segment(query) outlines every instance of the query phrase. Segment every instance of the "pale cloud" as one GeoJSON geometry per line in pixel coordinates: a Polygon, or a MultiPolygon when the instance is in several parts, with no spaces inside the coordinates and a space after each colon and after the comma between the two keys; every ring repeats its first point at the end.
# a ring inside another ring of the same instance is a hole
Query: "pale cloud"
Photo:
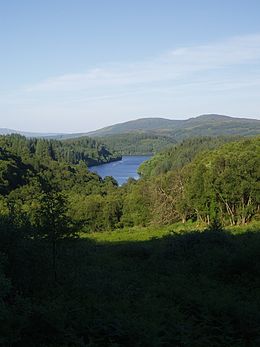
{"type": "Polygon", "coordinates": [[[66,74],[61,76],[52,77],[38,83],[25,87],[24,91],[28,93],[41,92],[58,92],[75,91],[94,90],[102,88],[120,88],[129,87],[137,85],[156,83],[161,83],[169,81],[180,83],[183,79],[190,78],[197,73],[216,70],[231,67],[235,67],[242,64],[248,64],[259,63],[260,59],[260,34],[232,38],[210,44],[178,48],[158,57],[144,61],[136,62],[129,64],[113,64],[103,67],[91,69],[83,73],[66,74]]]}
{"type": "Polygon", "coordinates": [[[180,119],[204,113],[218,113],[236,116],[260,117],[260,34],[247,36],[235,37],[212,43],[185,47],[178,47],[165,53],[149,59],[128,63],[115,63],[89,69],[82,73],[72,73],[49,78],[34,84],[20,87],[15,90],[0,90],[0,116],[1,126],[33,131],[60,132],[77,132],[88,131],[118,122],[144,117],[153,117],[157,116],[180,119]]]}

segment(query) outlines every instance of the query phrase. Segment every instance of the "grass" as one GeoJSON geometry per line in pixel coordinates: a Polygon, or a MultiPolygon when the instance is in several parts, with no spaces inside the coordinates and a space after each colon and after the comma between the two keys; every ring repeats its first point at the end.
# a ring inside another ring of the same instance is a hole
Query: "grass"
{"type": "Polygon", "coordinates": [[[135,228],[130,228],[118,229],[111,231],[100,232],[96,232],[85,234],[81,234],[81,237],[90,239],[95,241],[104,243],[109,242],[133,242],[146,241],[150,240],[154,238],[161,238],[170,234],[170,231],[169,227],[159,228],[137,227],[133,227],[135,228]]]}
{"type": "Polygon", "coordinates": [[[254,221],[247,225],[243,225],[231,226],[226,227],[226,229],[234,234],[241,234],[247,232],[258,232],[260,229],[260,221],[254,221]]]}
{"type": "MultiPolygon", "coordinates": [[[[110,242],[133,242],[146,241],[154,239],[154,238],[159,239],[170,235],[174,233],[180,233],[190,232],[195,230],[202,231],[206,229],[207,225],[189,222],[185,224],[181,223],[177,223],[167,226],[160,227],[156,226],[150,227],[138,227],[118,229],[110,231],[104,231],[89,233],[82,233],[79,235],[83,238],[87,238],[94,241],[103,243],[110,242]]],[[[240,233],[259,231],[260,229],[260,221],[255,221],[248,225],[240,226],[229,226],[224,228],[233,234],[242,234],[240,233]]]]}

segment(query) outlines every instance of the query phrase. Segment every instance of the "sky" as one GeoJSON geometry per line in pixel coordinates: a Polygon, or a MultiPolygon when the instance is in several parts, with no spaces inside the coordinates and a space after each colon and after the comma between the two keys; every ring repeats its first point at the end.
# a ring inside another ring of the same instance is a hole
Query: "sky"
{"type": "Polygon", "coordinates": [[[254,0],[103,0],[0,0],[0,128],[10,128],[18,130],[45,132],[86,132],[116,123],[144,117],[163,117],[171,119],[185,119],[202,114],[213,113],[260,119],[260,0],[254,0]]]}

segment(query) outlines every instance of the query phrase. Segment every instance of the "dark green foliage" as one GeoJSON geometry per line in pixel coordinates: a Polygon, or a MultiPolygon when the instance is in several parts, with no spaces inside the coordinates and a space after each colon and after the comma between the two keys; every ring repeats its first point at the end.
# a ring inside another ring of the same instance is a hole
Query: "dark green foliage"
{"type": "Polygon", "coordinates": [[[133,242],[98,244],[86,239],[65,239],[60,243],[57,261],[57,274],[58,282],[54,283],[51,271],[51,251],[46,240],[21,239],[1,258],[5,264],[0,271],[1,290],[0,295],[1,312],[0,316],[1,346],[28,347],[40,346],[51,347],[71,346],[75,347],[88,346],[185,346],[204,347],[209,346],[222,347],[258,347],[260,339],[260,298],[259,294],[260,264],[259,250],[260,244],[260,232],[232,235],[224,231],[211,231],[176,234],[161,239],[139,242],[133,242]]]}
{"type": "Polygon", "coordinates": [[[133,182],[126,186],[126,194],[124,194],[123,208],[122,213],[122,217],[121,221],[123,225],[128,226],[140,225],[144,226],[148,225],[151,218],[151,212],[150,205],[151,205],[149,193],[149,187],[145,181],[142,180],[137,183],[133,182]]]}
{"type": "Polygon", "coordinates": [[[121,218],[122,212],[122,199],[120,195],[115,191],[115,187],[113,187],[108,194],[91,194],[87,196],[81,193],[71,193],[69,197],[69,203],[70,208],[68,213],[71,218],[77,223],[81,226],[81,230],[87,232],[114,229],[118,226],[121,218]]]}
{"type": "Polygon", "coordinates": [[[252,217],[258,214],[260,201],[260,188],[259,184],[260,170],[260,139],[245,140],[228,144],[214,151],[201,155],[186,169],[190,171],[187,187],[187,192],[190,202],[199,217],[206,221],[213,220],[218,215],[222,223],[239,224],[244,224],[250,221],[252,217]]]}
{"type": "MultiPolygon", "coordinates": [[[[118,187],[114,179],[108,177],[103,180],[95,174],[88,171],[82,160],[75,166],[64,160],[59,160],[55,157],[54,142],[39,140],[35,148],[31,142],[20,136],[11,136],[1,139],[5,147],[10,149],[1,149],[0,174],[0,187],[2,194],[6,196],[0,206],[6,214],[7,205],[19,215],[19,225],[34,224],[37,217],[36,210],[40,204],[41,195],[53,191],[62,192],[68,201],[68,216],[86,231],[93,231],[111,229],[126,226],[157,224],[161,225],[180,221],[184,222],[189,219],[202,221],[208,224],[217,217],[223,225],[230,224],[246,224],[259,215],[259,139],[242,140],[230,143],[231,138],[199,138],[184,141],[180,144],[154,157],[140,168],[144,178],[137,182],[130,180],[124,187],[118,187]]],[[[77,146],[78,141],[70,140],[70,146],[77,146]]],[[[86,139],[82,139],[80,143],[84,146],[86,139]]]]}
{"type": "Polygon", "coordinates": [[[76,164],[80,162],[80,161],[84,161],[88,166],[94,165],[101,164],[115,160],[121,159],[121,155],[117,155],[113,152],[111,153],[106,146],[101,141],[93,139],[86,137],[82,137],[84,138],[73,139],[60,142],[58,143],[62,144],[61,147],[64,147],[64,152],[63,157],[67,156],[66,161],[72,164],[76,164]]]}
{"type": "Polygon", "coordinates": [[[117,153],[124,155],[146,155],[158,153],[161,150],[171,146],[177,142],[172,138],[172,137],[149,133],[140,133],[129,133],[121,135],[111,135],[103,137],[98,138],[101,142],[105,144],[111,149],[117,153]]]}
{"type": "Polygon", "coordinates": [[[220,221],[216,218],[215,217],[209,225],[207,229],[209,231],[221,231],[225,230],[223,228],[223,226],[220,221]]]}
{"type": "Polygon", "coordinates": [[[144,177],[148,177],[155,176],[166,173],[166,172],[178,169],[191,162],[195,157],[195,156],[204,151],[209,150],[215,149],[228,142],[235,141],[238,137],[200,137],[184,140],[172,147],[159,153],[141,165],[139,169],[140,174],[144,177]]]}
{"type": "Polygon", "coordinates": [[[8,152],[4,149],[0,147],[0,194],[5,195],[9,193],[16,188],[25,184],[28,182],[29,174],[32,168],[28,165],[22,162],[21,158],[8,152]]]}
{"type": "Polygon", "coordinates": [[[48,161],[52,161],[65,162],[69,164],[77,164],[82,161],[89,166],[101,164],[111,161],[120,159],[120,157],[111,152],[99,141],[85,137],[81,139],[69,140],[63,141],[40,139],[27,139],[20,135],[10,135],[6,136],[0,136],[0,147],[20,157],[25,161],[42,163],[48,161]]]}
{"type": "Polygon", "coordinates": [[[156,156],[142,165],[140,170],[148,187],[145,196],[145,201],[149,198],[152,211],[152,221],[156,222],[156,216],[160,224],[168,224],[182,220],[184,222],[188,219],[197,220],[208,224],[217,218],[225,225],[245,224],[259,216],[260,192],[259,180],[260,174],[260,155],[259,138],[248,139],[222,144],[231,139],[215,138],[201,138],[185,141],[171,150],[156,156]],[[219,149],[205,151],[206,147],[219,149]]]}

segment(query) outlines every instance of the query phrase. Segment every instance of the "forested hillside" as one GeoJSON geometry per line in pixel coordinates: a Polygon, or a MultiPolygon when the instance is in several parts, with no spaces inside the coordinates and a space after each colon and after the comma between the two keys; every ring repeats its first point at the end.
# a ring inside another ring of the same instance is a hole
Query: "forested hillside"
{"type": "Polygon", "coordinates": [[[167,136],[163,136],[145,133],[128,133],[130,134],[115,135],[111,135],[103,137],[99,137],[98,139],[112,150],[122,155],[142,155],[153,154],[157,153],[162,150],[171,146],[177,142],[172,138],[167,136]]]}
{"type": "Polygon", "coordinates": [[[249,228],[259,222],[260,202],[260,137],[231,141],[221,138],[203,138],[186,141],[157,156],[143,167],[144,177],[137,181],[131,180],[120,188],[111,176],[103,179],[87,170],[85,155],[80,149],[88,145],[96,156],[99,152],[97,143],[87,139],[65,141],[27,140],[19,135],[0,137],[0,346],[29,347],[40,345],[44,347],[122,346],[172,346],[219,347],[227,345],[237,347],[258,346],[260,317],[259,278],[259,231],[248,232],[243,235],[233,234],[222,229],[229,227],[249,228]],[[198,227],[205,229],[204,233],[187,230],[198,227]],[[185,230],[176,235],[176,224],[185,230]]]}
{"type": "Polygon", "coordinates": [[[243,118],[238,118],[213,114],[209,114],[183,120],[176,120],[161,118],[143,118],[119,124],[114,125],[92,132],[88,133],[89,136],[94,137],[101,137],[111,135],[115,135],[133,133],[140,133],[154,134],[162,136],[169,136],[178,141],[188,137],[201,136],[238,135],[246,136],[259,134],[260,130],[260,121],[255,119],[243,118]]]}
{"type": "Polygon", "coordinates": [[[1,159],[0,186],[2,194],[9,200],[9,194],[25,201],[26,193],[30,204],[31,192],[35,189],[35,197],[43,191],[54,188],[66,196],[68,207],[68,215],[86,231],[92,231],[127,226],[158,224],[168,224],[179,221],[196,220],[208,223],[217,218],[225,225],[232,224],[244,224],[249,222],[259,214],[259,179],[260,157],[259,138],[245,139],[234,141],[234,138],[212,138],[206,137],[186,140],[170,149],[159,154],[139,168],[143,178],[138,181],[130,180],[128,184],[118,187],[114,179],[110,178],[103,180],[96,175],[88,171],[85,163],[99,163],[106,160],[111,160],[111,153],[94,141],[89,139],[71,140],[65,142],[41,140],[27,140],[23,137],[16,135],[0,138],[1,150],[1,159]],[[106,193],[104,186],[111,188],[112,192],[106,193]]]}
{"type": "Polygon", "coordinates": [[[41,162],[48,160],[62,162],[66,162],[70,164],[77,164],[82,161],[89,166],[101,164],[120,159],[120,156],[110,152],[108,148],[99,141],[85,137],[81,139],[62,141],[32,138],[28,139],[20,135],[11,134],[13,135],[0,136],[0,147],[20,157],[27,161],[33,161],[37,160],[41,162]]]}
{"type": "Polygon", "coordinates": [[[209,150],[214,149],[228,142],[232,142],[240,138],[232,136],[212,137],[205,136],[203,137],[197,137],[189,139],[184,140],[174,146],[169,147],[169,149],[164,150],[154,156],[148,161],[147,161],[140,166],[139,171],[142,177],[148,177],[166,173],[169,171],[175,170],[182,167],[186,164],[190,163],[198,153],[209,150]]]}
{"type": "Polygon", "coordinates": [[[55,137],[59,135],[60,134],[54,133],[44,133],[34,132],[22,131],[6,128],[0,128],[0,135],[5,135],[18,134],[26,137],[33,138],[33,137],[36,138],[51,137],[55,137]]]}
{"type": "MultiPolygon", "coordinates": [[[[100,139],[100,141],[104,143],[110,148],[123,155],[131,155],[154,154],[168,148],[173,144],[179,143],[184,139],[192,139],[195,137],[226,137],[227,140],[240,136],[252,136],[260,133],[260,121],[252,119],[238,118],[211,114],[213,115],[205,115],[185,120],[172,120],[161,118],[145,118],[114,125],[89,133],[89,136],[100,139]]],[[[164,159],[163,165],[167,165],[164,159]]],[[[217,143],[221,140],[216,139],[217,143]]]]}
{"type": "Polygon", "coordinates": [[[141,167],[140,171],[144,173],[144,177],[133,187],[125,202],[125,211],[129,211],[129,222],[135,224],[142,220],[145,226],[150,223],[167,224],[179,221],[200,220],[208,223],[217,218],[224,224],[248,223],[254,215],[259,217],[259,205],[260,199],[259,194],[260,142],[259,138],[241,140],[229,143],[223,145],[223,139],[203,138],[183,142],[172,150],[161,155],[156,156],[141,167]],[[205,147],[218,149],[205,151],[205,147]],[[141,199],[143,204],[138,203],[141,199]]]}
{"type": "Polygon", "coordinates": [[[39,143],[44,139],[55,149],[56,158],[65,158],[72,163],[76,163],[80,160],[84,161],[89,165],[95,165],[113,160],[122,155],[141,155],[154,154],[168,148],[184,139],[189,139],[195,137],[212,136],[216,137],[223,136],[253,136],[260,133],[260,121],[255,119],[239,118],[210,114],[184,120],[176,120],[160,118],[143,118],[123,123],[110,126],[96,131],[87,133],[63,134],[45,134],[14,131],[7,129],[0,129],[0,134],[20,133],[30,139],[32,147],[39,143]],[[59,141],[63,141],[63,146],[59,141]]]}

